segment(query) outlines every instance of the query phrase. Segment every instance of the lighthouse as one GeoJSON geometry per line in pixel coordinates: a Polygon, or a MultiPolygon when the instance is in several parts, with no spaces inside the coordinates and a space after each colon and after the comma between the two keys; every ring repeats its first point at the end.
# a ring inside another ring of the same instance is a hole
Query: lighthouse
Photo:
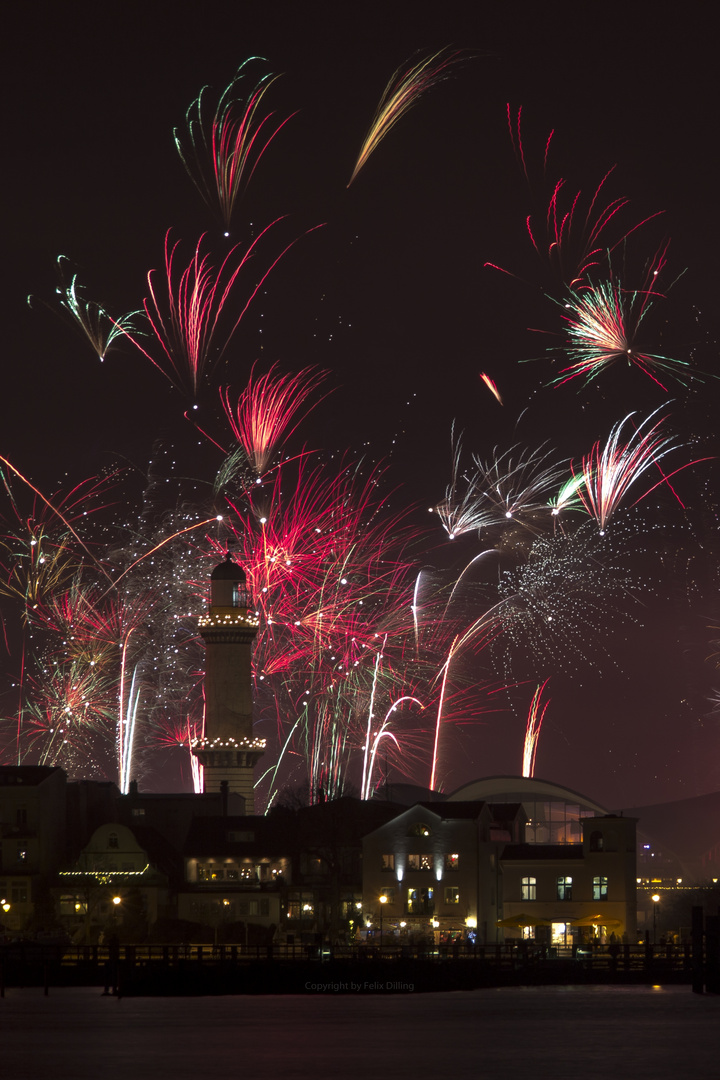
{"type": "Polygon", "coordinates": [[[204,788],[206,792],[220,791],[225,780],[229,792],[239,793],[245,799],[245,814],[254,814],[254,769],[265,748],[265,740],[254,738],[253,731],[251,653],[259,621],[253,610],[245,573],[228,552],[224,561],[212,571],[209,611],[199,619],[199,629],[206,648],[205,677],[205,723],[204,738],[196,743],[193,752],[204,768],[204,788]]]}

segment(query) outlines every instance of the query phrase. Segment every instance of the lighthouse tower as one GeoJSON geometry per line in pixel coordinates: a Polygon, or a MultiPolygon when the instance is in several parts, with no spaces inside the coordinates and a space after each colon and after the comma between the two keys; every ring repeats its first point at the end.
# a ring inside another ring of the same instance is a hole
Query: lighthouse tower
{"type": "Polygon", "coordinates": [[[206,647],[205,688],[205,738],[198,741],[193,751],[204,768],[204,787],[207,792],[220,791],[223,781],[227,781],[227,790],[244,796],[246,814],[254,814],[253,789],[254,767],[264,751],[265,741],[253,737],[251,657],[252,645],[258,629],[258,618],[251,610],[252,600],[248,593],[246,577],[241,567],[233,562],[228,551],[225,561],[215,568],[211,576],[211,592],[208,613],[199,619],[199,628],[206,647]]]}

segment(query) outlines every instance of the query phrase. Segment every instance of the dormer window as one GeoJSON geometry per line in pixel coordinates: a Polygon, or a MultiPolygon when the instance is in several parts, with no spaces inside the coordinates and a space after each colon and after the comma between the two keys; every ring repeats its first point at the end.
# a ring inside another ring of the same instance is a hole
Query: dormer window
{"type": "Polygon", "coordinates": [[[423,823],[414,823],[409,829],[407,835],[414,837],[427,837],[431,835],[431,831],[428,826],[423,823]]]}
{"type": "Polygon", "coordinates": [[[115,833],[110,833],[108,839],[108,848],[117,849],[119,848],[119,844],[118,835],[115,833]]]}

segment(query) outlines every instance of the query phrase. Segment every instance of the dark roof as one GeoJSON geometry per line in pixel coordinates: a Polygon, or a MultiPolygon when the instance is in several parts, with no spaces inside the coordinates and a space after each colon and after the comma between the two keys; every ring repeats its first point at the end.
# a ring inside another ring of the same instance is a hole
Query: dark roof
{"type": "Polygon", "coordinates": [[[503,861],[519,860],[530,861],[583,860],[583,844],[538,844],[520,843],[518,844],[508,844],[503,850],[501,857],[503,861]]]}
{"type": "Polygon", "coordinates": [[[285,826],[285,822],[274,820],[270,817],[254,816],[210,816],[195,818],[192,822],[183,850],[186,857],[225,856],[267,857],[289,855],[293,845],[293,835],[285,826]]]}
{"type": "Polygon", "coordinates": [[[246,582],[246,577],[245,572],[237,563],[233,562],[229,551],[224,562],[216,566],[211,575],[211,580],[229,580],[246,582]]]}
{"type": "Polygon", "coordinates": [[[0,786],[37,786],[53,774],[61,774],[64,770],[55,766],[5,766],[0,768],[0,786]]]}
{"type": "Polygon", "coordinates": [[[374,831],[403,812],[405,808],[394,803],[376,799],[364,800],[348,796],[298,809],[296,815],[299,840],[302,844],[314,847],[340,843],[345,847],[355,845],[359,848],[363,837],[374,831]]]}
{"type": "Polygon", "coordinates": [[[465,819],[474,820],[478,818],[486,804],[480,801],[470,801],[464,802],[460,801],[453,803],[420,802],[415,805],[422,807],[443,820],[450,819],[465,819]]]}
{"type": "Polygon", "coordinates": [[[488,803],[493,822],[504,821],[515,818],[521,814],[526,817],[522,803],[517,802],[513,803],[488,803]]]}

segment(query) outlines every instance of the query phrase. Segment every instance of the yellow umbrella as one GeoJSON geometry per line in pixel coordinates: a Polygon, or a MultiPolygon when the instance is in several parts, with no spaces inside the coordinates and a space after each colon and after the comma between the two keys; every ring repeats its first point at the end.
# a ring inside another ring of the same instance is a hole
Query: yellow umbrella
{"type": "Polygon", "coordinates": [[[571,922],[573,926],[590,926],[594,925],[615,926],[621,926],[621,921],[615,918],[608,918],[602,915],[592,915],[581,918],[569,918],[565,921],[571,922]]]}

